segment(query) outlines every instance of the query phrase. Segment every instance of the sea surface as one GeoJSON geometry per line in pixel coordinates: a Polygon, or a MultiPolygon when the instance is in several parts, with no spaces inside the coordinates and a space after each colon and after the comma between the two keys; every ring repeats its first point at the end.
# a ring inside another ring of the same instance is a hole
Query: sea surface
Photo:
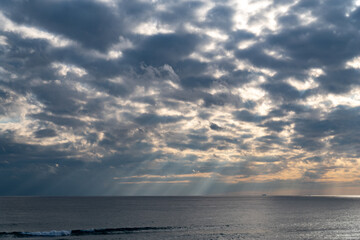
{"type": "Polygon", "coordinates": [[[165,239],[360,239],[360,198],[338,197],[271,197],[266,197],[0,197],[0,239],[72,239],[132,239],[160,240],[165,239]]]}

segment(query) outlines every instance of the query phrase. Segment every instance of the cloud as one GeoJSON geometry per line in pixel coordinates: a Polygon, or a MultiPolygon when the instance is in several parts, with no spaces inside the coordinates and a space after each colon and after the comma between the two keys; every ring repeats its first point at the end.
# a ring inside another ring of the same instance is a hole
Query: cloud
{"type": "Polygon", "coordinates": [[[272,131],[279,132],[283,131],[285,126],[287,126],[291,123],[284,121],[268,121],[263,124],[263,125],[268,128],[268,129],[272,131]]]}
{"type": "Polygon", "coordinates": [[[233,112],[233,114],[237,120],[243,121],[246,122],[260,122],[265,118],[262,116],[258,116],[260,115],[254,114],[252,113],[247,110],[240,110],[242,111],[237,111],[233,112]]]}
{"type": "Polygon", "coordinates": [[[136,19],[140,20],[144,12],[148,11],[151,6],[146,4],[141,4],[137,2],[128,3],[124,3],[120,6],[115,8],[117,11],[110,7],[95,1],[80,1],[75,3],[67,1],[57,1],[50,3],[46,1],[37,1],[29,2],[23,1],[11,4],[5,3],[2,4],[4,8],[6,16],[12,20],[20,24],[31,25],[45,29],[49,32],[59,34],[76,41],[80,43],[85,47],[103,51],[107,50],[111,45],[116,43],[121,35],[129,31],[132,21],[136,19]],[[129,13],[126,18],[125,16],[128,11],[129,13]]]}
{"type": "Polygon", "coordinates": [[[337,94],[345,93],[349,91],[354,86],[359,85],[359,80],[360,74],[358,70],[352,69],[345,69],[343,70],[336,70],[338,71],[329,70],[326,74],[319,77],[319,81],[321,85],[322,88],[326,91],[337,94]]]}
{"type": "Polygon", "coordinates": [[[201,40],[201,36],[196,35],[192,34],[155,34],[157,35],[150,36],[146,38],[140,43],[138,48],[124,51],[124,58],[131,63],[138,64],[142,62],[148,65],[157,66],[161,66],[165,64],[173,64],[189,55],[194,51],[201,40]]]}
{"type": "Polygon", "coordinates": [[[196,87],[203,88],[209,88],[215,80],[213,77],[207,76],[203,76],[199,77],[190,77],[182,79],[182,81],[181,82],[184,87],[189,88],[198,88],[196,87]]]}
{"type": "Polygon", "coordinates": [[[358,26],[360,11],[356,1],[265,1],[263,5],[250,1],[239,2],[233,1],[83,1],[35,1],[1,2],[0,51],[0,181],[1,195],[42,194],[122,194],[126,195],[147,194],[223,194],[271,188],[273,192],[302,193],[305,185],[330,194],[329,187],[335,181],[357,187],[358,175],[360,105],[359,62],[360,51],[358,26]],[[92,178],[93,190],[84,190],[84,184],[88,184],[92,178]]]}
{"type": "Polygon", "coordinates": [[[66,117],[54,116],[48,115],[44,113],[40,113],[38,114],[33,114],[29,116],[32,117],[32,118],[41,120],[51,122],[57,125],[70,127],[75,128],[81,127],[86,125],[86,123],[76,118],[72,117],[66,117]]]}
{"type": "Polygon", "coordinates": [[[57,136],[56,131],[52,129],[42,129],[40,130],[39,130],[34,133],[36,138],[44,138],[53,137],[57,136]]]}
{"type": "Polygon", "coordinates": [[[219,131],[223,129],[223,128],[214,123],[211,123],[210,125],[210,129],[217,131],[219,131]]]}
{"type": "Polygon", "coordinates": [[[288,84],[284,83],[276,83],[272,84],[269,83],[265,84],[264,83],[263,88],[267,91],[268,91],[270,95],[278,101],[284,101],[289,102],[297,99],[301,97],[301,93],[298,91],[293,87],[288,84]]]}
{"type": "Polygon", "coordinates": [[[147,125],[152,125],[161,124],[172,123],[180,121],[180,120],[184,118],[180,117],[168,116],[159,116],[155,114],[144,114],[140,116],[135,118],[134,121],[135,122],[142,126],[147,125]]]}
{"type": "Polygon", "coordinates": [[[233,9],[227,6],[223,6],[219,5],[221,6],[216,6],[208,11],[206,15],[206,21],[209,26],[219,28],[217,29],[224,30],[231,30],[233,23],[232,19],[234,13],[233,9]]]}

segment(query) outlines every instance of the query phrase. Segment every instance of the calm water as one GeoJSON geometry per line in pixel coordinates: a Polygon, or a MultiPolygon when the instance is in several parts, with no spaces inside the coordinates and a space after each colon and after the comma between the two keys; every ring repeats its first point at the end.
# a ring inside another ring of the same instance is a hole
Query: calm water
{"type": "Polygon", "coordinates": [[[360,239],[360,199],[354,198],[319,197],[0,197],[0,239],[7,239],[22,238],[29,239],[149,239],[278,239],[360,239]]]}

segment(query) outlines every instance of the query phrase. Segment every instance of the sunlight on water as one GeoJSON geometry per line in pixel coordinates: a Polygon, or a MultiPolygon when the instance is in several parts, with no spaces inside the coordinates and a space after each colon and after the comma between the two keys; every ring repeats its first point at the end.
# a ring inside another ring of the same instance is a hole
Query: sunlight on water
{"type": "Polygon", "coordinates": [[[358,220],[360,216],[360,200],[358,195],[318,196],[265,196],[231,197],[30,197],[0,197],[0,238],[6,240],[17,238],[25,238],[30,240],[50,238],[73,239],[147,239],[151,240],[176,239],[291,239],[360,239],[360,233],[358,229],[358,220]]]}

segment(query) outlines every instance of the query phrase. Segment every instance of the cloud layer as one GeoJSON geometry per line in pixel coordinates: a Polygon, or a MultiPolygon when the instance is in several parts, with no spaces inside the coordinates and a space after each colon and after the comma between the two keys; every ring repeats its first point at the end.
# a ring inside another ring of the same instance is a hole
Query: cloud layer
{"type": "Polygon", "coordinates": [[[356,187],[359,180],[360,134],[360,4],[356,1],[311,0],[287,1],[111,1],[3,1],[0,5],[0,195],[95,195],[179,195],[257,193],[315,194],[360,193],[356,187]]]}

